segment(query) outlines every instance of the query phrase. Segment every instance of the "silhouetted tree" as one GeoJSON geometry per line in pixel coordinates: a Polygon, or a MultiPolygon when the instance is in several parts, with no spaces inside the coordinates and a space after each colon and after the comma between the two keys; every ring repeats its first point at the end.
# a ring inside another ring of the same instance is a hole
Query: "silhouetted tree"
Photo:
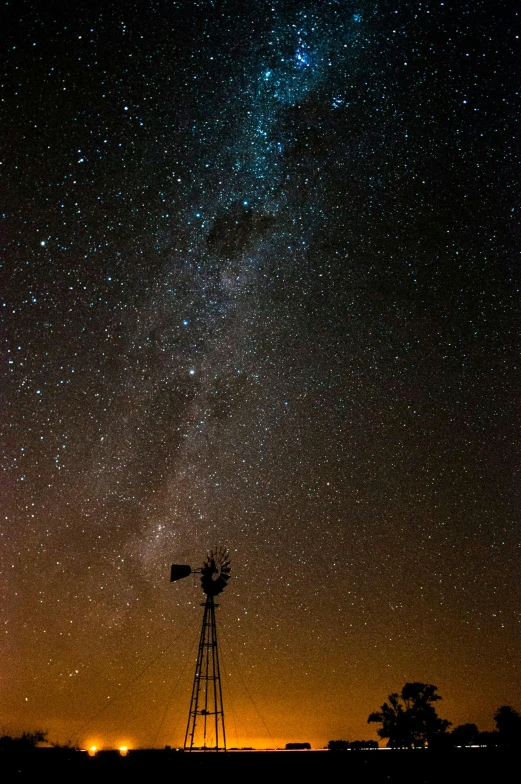
{"type": "Polygon", "coordinates": [[[37,730],[29,732],[24,732],[20,737],[20,742],[26,745],[31,747],[35,747],[39,743],[44,743],[47,739],[47,732],[42,730],[37,730]]]}
{"type": "Polygon", "coordinates": [[[328,743],[328,749],[331,751],[345,751],[350,747],[349,741],[345,740],[330,740],[328,743]]]}
{"type": "Polygon", "coordinates": [[[373,740],[357,740],[350,742],[346,740],[331,740],[328,744],[328,749],[332,751],[363,750],[374,749],[378,749],[378,743],[373,740]]]}
{"type": "Polygon", "coordinates": [[[499,735],[499,741],[501,745],[512,746],[521,744],[521,715],[509,705],[499,707],[495,714],[494,718],[499,735]]]}
{"type": "Polygon", "coordinates": [[[478,743],[480,735],[478,728],[475,724],[471,723],[460,725],[454,728],[450,734],[452,744],[456,746],[469,746],[478,743]]]}
{"type": "Polygon", "coordinates": [[[349,748],[354,751],[370,750],[378,748],[378,743],[373,740],[356,740],[349,743],[349,748]]]}
{"type": "Polygon", "coordinates": [[[388,747],[399,748],[422,747],[431,743],[434,738],[444,733],[451,723],[438,717],[433,703],[442,699],[437,693],[437,687],[429,684],[415,682],[405,684],[400,694],[396,693],[388,695],[389,703],[385,702],[381,707],[380,711],[372,713],[368,718],[368,722],[380,723],[382,727],[376,731],[381,738],[388,738],[388,747]]]}
{"type": "Polygon", "coordinates": [[[500,744],[500,736],[497,731],[487,732],[489,731],[479,732],[478,744],[482,746],[486,746],[488,748],[497,748],[500,744]]]}
{"type": "Polygon", "coordinates": [[[5,735],[0,738],[0,751],[22,752],[34,749],[38,743],[46,742],[48,732],[41,730],[30,731],[23,732],[20,736],[13,737],[5,735]]]}

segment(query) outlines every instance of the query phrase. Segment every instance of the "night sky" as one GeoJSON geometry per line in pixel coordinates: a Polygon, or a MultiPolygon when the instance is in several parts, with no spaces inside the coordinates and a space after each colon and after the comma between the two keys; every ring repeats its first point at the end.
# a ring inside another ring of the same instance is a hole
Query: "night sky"
{"type": "Polygon", "coordinates": [[[494,711],[503,703],[521,709],[521,606],[519,498],[519,203],[518,150],[519,20],[506,2],[409,2],[170,0],[112,2],[12,0],[3,4],[0,245],[2,249],[2,470],[0,730],[13,732],[42,727],[53,740],[112,745],[179,745],[184,737],[202,610],[198,580],[168,583],[171,562],[200,565],[209,547],[229,546],[233,573],[218,610],[228,744],[263,747],[304,740],[321,747],[333,738],[377,738],[366,718],[407,681],[434,683],[443,698],[437,709],[443,718],[492,730],[494,711]]]}

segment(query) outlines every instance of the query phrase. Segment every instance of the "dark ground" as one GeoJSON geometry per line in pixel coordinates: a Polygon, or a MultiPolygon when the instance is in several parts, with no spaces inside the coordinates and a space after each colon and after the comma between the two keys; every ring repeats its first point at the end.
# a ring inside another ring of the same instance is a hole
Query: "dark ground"
{"type": "Polygon", "coordinates": [[[519,761],[515,753],[492,749],[459,749],[442,752],[416,751],[322,752],[233,752],[218,754],[187,753],[158,750],[131,751],[123,758],[116,752],[99,752],[93,759],[83,752],[53,749],[38,749],[21,756],[2,755],[0,759],[0,777],[2,781],[91,781],[96,783],[107,781],[123,782],[146,779],[176,782],[209,777],[218,781],[226,781],[231,777],[256,781],[274,778],[278,780],[328,780],[371,783],[396,782],[403,784],[427,784],[455,782],[466,784],[477,782],[513,782],[519,780],[519,761]]]}

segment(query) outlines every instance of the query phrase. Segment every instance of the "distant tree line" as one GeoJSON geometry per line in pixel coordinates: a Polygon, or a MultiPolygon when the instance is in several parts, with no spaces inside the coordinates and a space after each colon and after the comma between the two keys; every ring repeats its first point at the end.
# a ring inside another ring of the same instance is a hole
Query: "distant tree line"
{"type": "MultiPolygon", "coordinates": [[[[480,746],[492,748],[515,748],[521,746],[521,716],[512,706],[504,705],[499,707],[494,715],[497,730],[490,732],[480,732],[475,724],[459,725],[449,732],[450,722],[438,716],[435,704],[442,699],[434,685],[416,682],[405,684],[400,693],[391,693],[379,710],[370,714],[367,722],[381,725],[377,731],[380,738],[387,740],[387,746],[391,748],[409,749],[416,748],[442,748],[480,746]]],[[[328,748],[333,751],[357,750],[375,748],[378,744],[374,741],[360,741],[334,740],[329,742],[328,748]]]]}
{"type": "Polygon", "coordinates": [[[373,740],[356,740],[350,742],[346,740],[331,740],[328,744],[328,749],[332,751],[362,750],[378,749],[378,743],[373,740]]]}
{"type": "Polygon", "coordinates": [[[387,739],[387,746],[394,748],[441,747],[480,745],[498,747],[513,747],[521,744],[521,715],[510,706],[504,705],[498,708],[494,716],[497,730],[493,732],[480,732],[475,724],[466,724],[458,726],[449,732],[450,722],[438,716],[435,705],[441,698],[435,685],[415,682],[405,684],[400,693],[392,693],[378,711],[371,713],[367,722],[379,724],[378,735],[383,739],[387,739]]]}
{"type": "MultiPolygon", "coordinates": [[[[451,722],[438,716],[434,705],[442,699],[435,685],[415,682],[405,684],[400,693],[391,693],[379,710],[368,715],[368,723],[380,724],[377,733],[380,738],[387,740],[387,746],[391,748],[407,749],[428,747],[438,749],[456,747],[485,746],[491,748],[521,748],[521,714],[509,705],[501,705],[493,715],[497,730],[490,732],[480,732],[475,724],[469,723],[457,726],[449,732],[451,722]]],[[[6,735],[0,737],[0,753],[30,750],[47,741],[47,731],[36,730],[13,737],[6,735]]],[[[327,748],[332,751],[365,750],[379,748],[375,740],[330,740],[327,748]]],[[[285,748],[310,748],[310,743],[289,743],[285,748]]],[[[75,748],[70,741],[64,748],[75,748]]]]}
{"type": "Polygon", "coordinates": [[[79,747],[79,743],[73,744],[71,740],[64,744],[48,741],[48,732],[44,730],[25,731],[20,735],[14,736],[6,735],[0,736],[0,753],[5,752],[15,754],[22,753],[32,750],[42,745],[55,748],[68,749],[75,749],[79,747]]]}
{"type": "Polygon", "coordinates": [[[29,750],[35,748],[38,744],[46,742],[47,738],[47,731],[39,730],[23,732],[21,735],[13,737],[8,735],[4,735],[0,737],[0,751],[11,751],[13,752],[29,750]]]}

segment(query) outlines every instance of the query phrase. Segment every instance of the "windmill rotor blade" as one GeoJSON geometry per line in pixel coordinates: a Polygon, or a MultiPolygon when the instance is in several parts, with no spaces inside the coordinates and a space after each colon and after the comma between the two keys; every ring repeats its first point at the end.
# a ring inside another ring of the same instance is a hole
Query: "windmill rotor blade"
{"type": "Polygon", "coordinates": [[[210,596],[216,596],[224,590],[230,578],[231,566],[230,568],[229,548],[222,546],[216,546],[212,549],[208,550],[201,569],[201,585],[204,593],[210,596]]]}

